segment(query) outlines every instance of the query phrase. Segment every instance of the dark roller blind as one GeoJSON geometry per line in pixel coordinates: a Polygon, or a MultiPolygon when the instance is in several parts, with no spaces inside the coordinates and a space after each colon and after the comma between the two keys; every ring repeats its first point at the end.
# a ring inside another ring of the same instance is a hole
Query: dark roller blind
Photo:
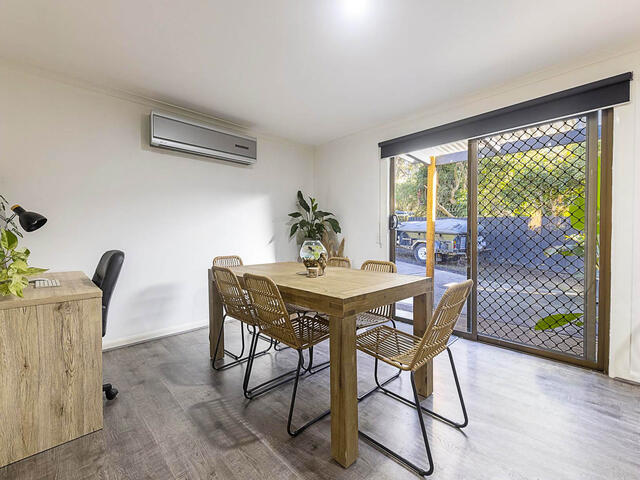
{"type": "Polygon", "coordinates": [[[462,140],[473,138],[532,124],[596,110],[627,102],[630,98],[630,82],[633,74],[629,72],[541,97],[496,110],[379,143],[382,158],[462,140]]]}

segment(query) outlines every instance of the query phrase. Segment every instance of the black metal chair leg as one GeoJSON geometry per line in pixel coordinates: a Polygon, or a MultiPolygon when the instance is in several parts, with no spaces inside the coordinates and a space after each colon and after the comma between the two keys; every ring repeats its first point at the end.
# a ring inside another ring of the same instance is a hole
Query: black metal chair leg
{"type": "MultiPolygon", "coordinates": [[[[270,343],[270,348],[272,347],[275,342],[272,338],[262,334],[258,332],[259,339],[270,343]]],[[[257,333],[257,329],[255,326],[251,326],[248,324],[246,325],[247,331],[247,332],[251,333],[250,328],[253,328],[253,333],[257,333]]]]}
{"type": "MultiPolygon", "coordinates": [[[[468,416],[457,374],[451,350],[447,347],[447,348],[456,386],[464,420],[461,422],[457,422],[421,405],[420,406],[422,411],[439,420],[455,428],[462,429],[468,425],[468,416]]],[[[414,406],[414,404],[411,400],[406,398],[387,389],[382,385],[378,384],[377,390],[410,406],[414,406]]],[[[377,376],[377,367],[374,371],[374,375],[376,378],[376,383],[378,383],[377,376]]],[[[374,392],[367,392],[367,396],[374,392]]]]}
{"type": "MultiPolygon", "coordinates": [[[[241,359],[240,358],[244,352],[245,343],[244,340],[244,323],[240,322],[241,329],[242,349],[240,355],[237,356],[231,352],[224,348],[224,353],[235,360],[241,359]]],[[[219,347],[221,336],[224,330],[224,326],[227,316],[225,312],[222,318],[221,326],[218,332],[218,335],[214,357],[216,360],[219,347]]]]}
{"type": "Polygon", "coordinates": [[[411,406],[416,410],[418,417],[425,447],[428,464],[428,468],[425,469],[408,460],[367,434],[359,430],[359,434],[375,446],[393,458],[418,474],[418,475],[426,477],[432,474],[434,470],[434,466],[423,416],[422,409],[420,408],[420,400],[415,383],[414,373],[411,371],[411,380],[414,397],[414,401],[411,406]]]}
{"type": "Polygon", "coordinates": [[[402,370],[398,369],[398,372],[393,375],[382,382],[379,381],[378,376],[378,366],[379,362],[377,358],[375,360],[374,373],[374,377],[376,384],[376,386],[370,390],[358,397],[358,403],[374,393],[381,390],[385,386],[399,377],[402,371],[402,370]]]}
{"type": "Polygon", "coordinates": [[[303,371],[312,375],[324,370],[330,366],[330,361],[327,361],[322,363],[317,366],[316,367],[314,371],[313,366],[313,351],[314,353],[313,347],[309,347],[309,364],[307,368],[303,371]]]}
{"type": "Polygon", "coordinates": [[[280,352],[292,348],[288,346],[280,347],[279,348],[280,342],[275,342],[274,350],[278,352],[280,352]]]}
{"type": "Polygon", "coordinates": [[[270,391],[283,384],[294,380],[297,369],[291,370],[253,387],[249,389],[249,382],[252,370],[255,350],[257,342],[257,335],[253,337],[249,354],[249,359],[243,382],[243,391],[245,398],[251,400],[270,391]]]}
{"type": "MultiPolygon", "coordinates": [[[[241,351],[238,355],[234,354],[230,351],[225,348],[224,353],[229,356],[235,360],[239,360],[243,356],[245,348],[244,327],[244,323],[240,321],[240,326],[241,340],[242,344],[241,351]]],[[[224,326],[224,322],[223,320],[223,324],[224,326]]]]}
{"type": "Polygon", "coordinates": [[[269,346],[265,349],[255,354],[255,357],[258,357],[265,353],[267,353],[274,347],[275,341],[270,337],[260,334],[257,327],[253,326],[247,325],[247,332],[258,337],[258,340],[262,340],[268,342],[269,342],[269,346]]]}
{"type": "MultiPolygon", "coordinates": [[[[455,364],[452,353],[449,347],[447,347],[447,352],[449,357],[450,363],[452,370],[460,403],[463,414],[464,421],[461,423],[451,423],[458,428],[465,428],[468,424],[468,416],[467,412],[456,369],[455,364]]],[[[431,412],[432,415],[440,416],[434,412],[431,412]]],[[[439,417],[442,419],[447,420],[443,417],[439,417]]]]}
{"type": "MultiPolygon", "coordinates": [[[[217,361],[216,359],[218,354],[220,342],[224,326],[224,316],[223,318],[223,322],[218,333],[218,338],[216,344],[216,348],[214,353],[214,357],[211,361],[212,368],[217,371],[222,371],[246,362],[250,359],[248,354],[247,357],[238,357],[233,361],[220,366],[216,365],[217,361]]],[[[268,353],[271,348],[273,343],[271,339],[269,339],[270,343],[266,349],[255,354],[256,358],[268,353]]],[[[244,336],[244,323],[241,322],[241,329],[242,343],[243,345],[241,354],[245,350],[244,344],[245,343],[244,336]]],[[[253,333],[249,329],[249,325],[247,325],[247,330],[253,337],[257,336],[255,326],[253,333]]],[[[226,349],[224,353],[227,353],[226,349]]]]}
{"type": "Polygon", "coordinates": [[[406,462],[415,469],[421,476],[427,476],[433,473],[434,467],[432,456],[429,444],[423,416],[420,406],[420,398],[415,383],[415,376],[413,370],[410,375],[416,410],[420,424],[429,466],[427,470],[421,469],[410,462],[406,462]]]}
{"type": "MultiPolygon", "coordinates": [[[[292,421],[297,391],[301,370],[304,361],[302,351],[298,350],[299,359],[292,394],[287,426],[287,432],[294,437],[298,435],[308,427],[316,423],[330,414],[330,410],[328,410],[319,415],[298,428],[292,431],[292,421]]],[[[312,353],[310,348],[310,362],[307,370],[308,372],[312,364],[312,353]]]]}

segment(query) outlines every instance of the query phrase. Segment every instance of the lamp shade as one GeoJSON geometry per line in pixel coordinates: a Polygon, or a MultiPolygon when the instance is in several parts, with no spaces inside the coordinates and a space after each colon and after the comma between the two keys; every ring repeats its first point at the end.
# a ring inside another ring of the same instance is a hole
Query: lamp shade
{"type": "Polygon", "coordinates": [[[19,222],[23,229],[27,232],[31,232],[36,230],[43,226],[47,221],[45,217],[35,212],[27,211],[19,205],[15,205],[10,209],[18,216],[19,222]]]}

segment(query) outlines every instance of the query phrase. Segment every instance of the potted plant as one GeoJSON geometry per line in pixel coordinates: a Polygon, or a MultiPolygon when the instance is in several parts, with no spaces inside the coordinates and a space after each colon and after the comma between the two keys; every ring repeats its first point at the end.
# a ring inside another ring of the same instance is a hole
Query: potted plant
{"type": "Polygon", "coordinates": [[[4,197],[0,194],[0,296],[13,295],[23,297],[23,290],[29,283],[28,276],[47,271],[45,269],[28,266],[27,262],[30,252],[27,248],[18,248],[18,237],[23,237],[12,217],[7,217],[7,209],[8,203],[4,197]]]}
{"type": "Polygon", "coordinates": [[[297,234],[301,234],[303,241],[300,252],[300,257],[304,260],[316,262],[320,259],[321,255],[327,256],[327,251],[321,240],[324,234],[331,230],[336,234],[341,232],[341,228],[333,213],[325,211],[319,209],[318,204],[314,198],[310,196],[308,203],[301,191],[297,191],[297,197],[298,211],[288,214],[294,221],[290,230],[290,238],[297,234]]]}

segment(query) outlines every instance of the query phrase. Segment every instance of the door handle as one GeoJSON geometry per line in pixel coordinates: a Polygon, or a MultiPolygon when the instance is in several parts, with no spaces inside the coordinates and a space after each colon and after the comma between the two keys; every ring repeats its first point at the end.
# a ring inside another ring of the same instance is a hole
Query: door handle
{"type": "Polygon", "coordinates": [[[390,230],[394,230],[397,229],[398,225],[398,219],[397,215],[393,214],[389,216],[389,228],[390,230]]]}

